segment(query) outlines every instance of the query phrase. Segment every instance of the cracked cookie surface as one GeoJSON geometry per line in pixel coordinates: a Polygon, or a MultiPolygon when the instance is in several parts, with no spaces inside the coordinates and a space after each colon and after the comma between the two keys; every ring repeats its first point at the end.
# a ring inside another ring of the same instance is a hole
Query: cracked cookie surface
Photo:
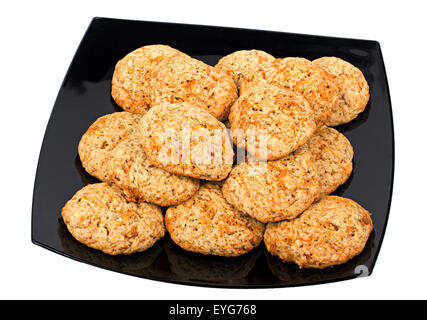
{"type": "Polygon", "coordinates": [[[241,148],[244,148],[256,157],[262,160],[276,160],[284,157],[295,150],[306,142],[313,134],[317,127],[311,107],[307,100],[301,95],[294,91],[269,84],[262,84],[245,91],[238,99],[232,107],[229,117],[234,144],[241,148]]]}
{"type": "Polygon", "coordinates": [[[225,256],[238,256],[248,252],[259,245],[262,240],[264,229],[264,225],[256,220],[235,209],[225,200],[221,191],[221,187],[216,183],[206,183],[200,187],[199,191],[189,200],[182,204],[175,207],[168,208],[165,218],[166,227],[173,241],[185,250],[206,254],[225,256]]]}
{"type": "Polygon", "coordinates": [[[353,149],[347,138],[342,134],[336,130],[325,126],[319,129],[307,143],[307,146],[314,156],[316,169],[319,176],[321,188],[320,197],[334,192],[337,188],[337,187],[345,183],[349,177],[353,169],[353,149]]]}
{"type": "Polygon", "coordinates": [[[283,262],[294,262],[301,268],[316,268],[320,269],[344,263],[362,252],[373,228],[369,212],[352,200],[335,196],[326,196],[311,206],[296,219],[267,224],[264,240],[267,250],[273,255],[277,255],[283,262]]]}
{"type": "Polygon", "coordinates": [[[165,232],[164,220],[160,208],[153,204],[128,202],[121,194],[120,190],[117,186],[104,183],[89,184],[77,192],[65,205],[62,210],[62,217],[68,229],[75,239],[89,247],[99,250],[111,255],[126,254],[143,251],[149,248],[158,240],[164,236],[165,232]]]}
{"type": "Polygon", "coordinates": [[[215,68],[223,71],[232,77],[237,87],[239,88],[242,80],[244,77],[250,74],[259,72],[272,63],[275,59],[273,56],[263,51],[259,50],[251,49],[253,50],[242,50],[236,51],[221,58],[215,66],[215,68]]]}
{"type": "Polygon", "coordinates": [[[153,203],[162,206],[169,206],[179,204],[189,199],[199,188],[199,180],[192,178],[171,173],[155,166],[150,162],[144,151],[140,137],[136,134],[135,137],[122,142],[115,150],[109,163],[108,170],[109,180],[120,187],[125,198],[131,201],[138,202],[143,201],[153,203]]]}
{"type": "Polygon", "coordinates": [[[85,170],[90,174],[103,181],[108,181],[108,165],[113,151],[120,142],[129,138],[132,134],[137,124],[141,119],[141,115],[128,112],[116,112],[101,117],[96,120],[83,135],[78,146],[78,151],[80,159],[85,170]]]}
{"type": "Polygon", "coordinates": [[[149,85],[153,68],[161,60],[171,56],[184,55],[182,52],[166,45],[148,45],[137,49],[129,53],[116,64],[114,73],[112,79],[111,95],[117,104],[126,111],[144,114],[149,110],[151,103],[151,94],[149,85]]]}
{"type": "Polygon", "coordinates": [[[227,201],[239,210],[244,212],[262,222],[263,223],[295,218],[305,210],[320,195],[320,183],[316,172],[314,158],[310,151],[305,147],[301,147],[295,152],[280,160],[264,162],[242,163],[235,166],[224,183],[222,190],[227,201]]]}
{"type": "Polygon", "coordinates": [[[321,67],[329,73],[333,77],[339,88],[339,96],[336,102],[332,107],[331,114],[325,124],[329,126],[334,126],[349,122],[356,118],[359,114],[364,111],[367,104],[370,98],[369,86],[362,72],[357,67],[342,59],[335,57],[323,57],[313,61],[313,63],[321,67]]]}
{"type": "Polygon", "coordinates": [[[218,181],[224,179],[232,169],[233,151],[225,125],[219,121],[205,110],[186,103],[163,103],[150,109],[138,125],[142,138],[144,150],[152,164],[169,172],[194,178],[218,181]]]}
{"type": "Polygon", "coordinates": [[[259,84],[265,82],[293,90],[301,94],[310,104],[315,115],[316,120],[319,126],[327,121],[332,111],[332,108],[339,96],[339,89],[332,76],[320,67],[305,58],[288,57],[275,60],[271,67],[262,72],[257,73],[244,78],[241,85],[240,90],[243,92],[250,88],[259,84]]]}

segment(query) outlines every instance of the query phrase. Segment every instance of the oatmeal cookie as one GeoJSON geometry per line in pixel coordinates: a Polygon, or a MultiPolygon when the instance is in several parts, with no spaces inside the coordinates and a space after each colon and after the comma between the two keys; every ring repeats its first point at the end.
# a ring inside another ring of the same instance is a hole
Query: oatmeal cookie
{"type": "Polygon", "coordinates": [[[188,201],[175,207],[171,207],[167,210],[165,218],[166,227],[170,235],[172,240],[182,248],[189,251],[205,254],[224,256],[239,256],[248,252],[259,245],[262,240],[264,229],[263,224],[235,209],[225,200],[222,194],[220,186],[214,183],[207,183],[200,187],[199,191],[188,201]]]}
{"type": "Polygon", "coordinates": [[[321,67],[332,75],[339,88],[339,96],[336,102],[332,107],[332,112],[326,122],[327,126],[334,126],[349,122],[356,118],[359,113],[363,112],[370,98],[369,90],[369,86],[362,72],[356,67],[346,61],[336,57],[323,57],[313,61],[313,63],[321,67]]]}
{"type": "Polygon", "coordinates": [[[294,91],[269,84],[254,87],[242,94],[231,108],[230,116],[231,130],[233,137],[234,144],[241,148],[244,148],[256,157],[262,160],[276,160],[282,158],[292,152],[305,143],[313,134],[317,127],[313,112],[307,100],[301,95],[294,91]]]}
{"type": "Polygon", "coordinates": [[[271,254],[276,255],[285,262],[294,262],[301,268],[315,268],[320,269],[344,263],[361,253],[365,246],[373,227],[369,212],[352,200],[336,196],[326,196],[311,206],[297,218],[293,220],[289,220],[268,224],[263,238],[267,249],[271,254]]]}
{"type": "Polygon", "coordinates": [[[158,240],[163,237],[165,233],[165,229],[162,212],[159,207],[152,204],[144,203],[132,203],[123,198],[117,186],[104,183],[98,183],[86,186],[77,192],[66,204],[62,210],[62,217],[69,231],[75,239],[89,247],[99,250],[111,255],[126,254],[143,251],[151,247],[158,240]]]}
{"type": "Polygon", "coordinates": [[[218,181],[224,179],[231,170],[233,158],[233,151],[227,131],[225,126],[205,110],[186,103],[164,103],[151,108],[143,118],[139,125],[143,146],[149,160],[152,164],[169,172],[194,178],[218,181]]]}
{"type": "Polygon", "coordinates": [[[315,161],[313,156],[307,147],[302,147],[293,153],[280,160],[264,162],[242,163],[235,166],[226,180],[222,189],[225,199],[237,209],[244,212],[262,222],[272,222],[287,219],[293,219],[303,212],[320,195],[320,182],[315,167],[315,161]]]}

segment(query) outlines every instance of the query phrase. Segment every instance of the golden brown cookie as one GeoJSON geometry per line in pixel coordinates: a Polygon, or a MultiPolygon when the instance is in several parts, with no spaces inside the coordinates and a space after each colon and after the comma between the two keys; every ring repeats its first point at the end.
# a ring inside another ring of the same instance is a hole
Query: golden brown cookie
{"type": "Polygon", "coordinates": [[[256,157],[262,160],[276,160],[282,158],[292,152],[305,143],[313,134],[317,127],[311,107],[307,100],[301,95],[294,91],[269,84],[263,84],[254,87],[244,92],[233,105],[229,116],[234,144],[241,148],[244,148],[256,157]]]}
{"type": "Polygon", "coordinates": [[[149,108],[151,100],[149,86],[152,70],[157,62],[167,57],[179,55],[185,55],[181,52],[166,45],[147,45],[131,52],[118,62],[116,65],[112,80],[112,85],[111,94],[116,103],[125,110],[131,112],[145,114],[149,108]]]}
{"type": "Polygon", "coordinates": [[[244,212],[262,222],[271,222],[295,218],[305,210],[319,196],[320,190],[320,183],[316,172],[314,158],[310,151],[305,147],[301,147],[295,152],[282,159],[274,161],[269,161],[265,163],[260,162],[239,164],[234,167],[225,182],[222,189],[225,199],[237,209],[244,212]]]}
{"type": "Polygon", "coordinates": [[[346,182],[353,169],[353,149],[347,138],[342,134],[336,130],[325,126],[319,129],[308,142],[307,145],[315,158],[316,166],[316,170],[319,176],[321,188],[320,197],[334,192],[337,188],[337,187],[346,182]]]}
{"type": "Polygon", "coordinates": [[[254,49],[252,50],[244,50],[236,51],[221,58],[215,67],[231,76],[235,83],[238,88],[239,88],[241,82],[244,77],[249,74],[256,73],[264,69],[265,67],[270,65],[275,59],[273,56],[263,51],[254,49]]]}
{"type": "Polygon", "coordinates": [[[313,110],[318,125],[325,123],[331,114],[332,108],[338,98],[339,93],[339,89],[332,76],[325,71],[320,67],[305,58],[294,58],[289,58],[276,59],[272,65],[264,71],[244,78],[242,82],[240,90],[243,92],[252,87],[264,82],[276,85],[296,91],[304,96],[310,104],[313,110]]]}
{"type": "Polygon", "coordinates": [[[352,200],[335,196],[326,196],[311,206],[296,219],[267,224],[264,240],[267,249],[271,254],[276,255],[285,262],[294,262],[301,268],[323,268],[344,263],[361,253],[368,239],[373,227],[369,212],[352,200]]]}
{"type": "Polygon", "coordinates": [[[333,105],[331,114],[326,123],[329,126],[334,126],[349,122],[358,116],[359,113],[363,112],[370,98],[369,90],[369,86],[362,72],[356,67],[346,61],[336,57],[323,57],[313,61],[313,63],[321,67],[332,75],[339,88],[339,96],[335,104],[333,105]]]}
{"type": "Polygon", "coordinates": [[[106,115],[99,118],[91,125],[81,139],[78,146],[78,151],[82,165],[88,173],[103,181],[108,181],[108,162],[110,161],[112,152],[117,145],[122,141],[127,139],[131,136],[134,129],[141,118],[141,115],[128,112],[118,112],[106,115]]]}
{"type": "Polygon", "coordinates": [[[233,151],[225,125],[206,111],[198,107],[184,103],[165,103],[151,108],[143,118],[139,124],[144,150],[152,164],[169,172],[190,177],[209,180],[223,180],[228,174],[232,168],[233,151]]]}
{"type": "Polygon", "coordinates": [[[189,199],[199,189],[199,180],[188,177],[176,175],[154,166],[148,159],[144,151],[141,138],[138,136],[133,137],[135,138],[124,141],[117,146],[114,151],[108,167],[108,172],[109,180],[113,182],[121,188],[123,194],[127,200],[137,202],[143,201],[153,203],[162,206],[169,206],[179,204],[189,199]]]}
{"type": "Polygon", "coordinates": [[[259,245],[262,240],[264,229],[264,225],[252,218],[248,217],[231,206],[223,197],[220,186],[214,183],[207,183],[200,187],[199,191],[188,201],[175,207],[171,207],[167,210],[165,218],[166,227],[170,235],[172,240],[182,248],[189,251],[205,254],[224,256],[238,256],[248,252],[259,245]]]}
{"type": "Polygon", "coordinates": [[[221,122],[227,118],[231,106],[237,98],[237,89],[231,77],[225,73],[189,56],[173,56],[159,62],[154,68],[151,77],[151,93],[152,105],[161,104],[165,102],[173,103],[180,102],[186,102],[207,111],[221,122]]]}
{"type": "Polygon", "coordinates": [[[62,210],[62,217],[70,233],[80,242],[90,247],[111,255],[124,254],[129,254],[143,251],[149,248],[158,240],[164,236],[165,230],[162,212],[159,207],[152,204],[144,203],[132,203],[123,198],[118,187],[104,183],[99,183],[86,186],[77,192],[66,204],[62,210]]]}

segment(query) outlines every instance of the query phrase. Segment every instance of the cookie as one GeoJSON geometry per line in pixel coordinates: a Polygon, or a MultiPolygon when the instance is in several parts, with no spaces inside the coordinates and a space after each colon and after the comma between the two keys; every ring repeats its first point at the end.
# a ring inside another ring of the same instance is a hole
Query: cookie
{"type": "Polygon", "coordinates": [[[118,187],[104,183],[99,183],[86,186],[77,192],[66,204],[62,210],[62,217],[68,229],[75,239],[89,247],[99,250],[111,255],[126,254],[143,251],[151,247],[158,240],[164,236],[165,230],[162,212],[159,207],[152,204],[144,203],[132,203],[123,198],[118,187]]]}
{"type": "Polygon", "coordinates": [[[309,149],[315,157],[316,166],[316,170],[319,176],[321,189],[320,196],[324,196],[333,192],[341,185],[347,181],[353,169],[353,149],[351,144],[345,136],[336,130],[325,126],[319,129],[308,142],[307,145],[309,149]]]}
{"type": "Polygon", "coordinates": [[[277,255],[283,262],[294,262],[301,268],[315,268],[320,269],[344,263],[361,253],[365,246],[373,227],[369,212],[352,200],[335,196],[326,196],[302,213],[297,219],[268,224],[263,238],[267,249],[272,255],[277,255]]]}
{"type": "Polygon", "coordinates": [[[189,56],[173,56],[159,62],[153,69],[150,82],[152,105],[161,104],[167,102],[171,103],[184,102],[194,105],[208,112],[220,121],[226,120],[231,106],[237,98],[237,89],[231,77],[225,73],[189,56]]]}
{"type": "Polygon", "coordinates": [[[158,61],[167,57],[184,54],[177,50],[166,45],[149,45],[137,49],[128,54],[116,64],[115,70],[113,75],[112,82],[111,94],[116,103],[125,110],[131,112],[145,114],[148,110],[150,106],[150,98],[149,85],[152,69],[158,61]]]}
{"type": "Polygon", "coordinates": [[[320,183],[316,171],[314,158],[310,151],[306,147],[302,147],[293,153],[280,160],[254,163],[244,163],[234,166],[222,189],[225,199],[237,209],[244,212],[262,222],[271,222],[295,218],[311,205],[314,200],[319,196],[320,190],[320,183]]]}
{"type": "Polygon", "coordinates": [[[333,77],[339,88],[339,95],[335,104],[333,105],[331,114],[326,123],[329,126],[334,126],[349,122],[356,118],[359,113],[363,112],[370,98],[369,90],[369,86],[362,72],[357,67],[346,61],[336,57],[323,57],[313,61],[313,63],[321,67],[329,73],[333,77]]]}
{"type": "Polygon", "coordinates": [[[153,203],[162,206],[169,206],[179,204],[189,199],[199,189],[199,180],[188,177],[176,175],[156,167],[149,161],[147,156],[144,151],[140,137],[136,136],[135,138],[124,141],[117,146],[114,151],[108,167],[108,172],[109,180],[113,182],[121,188],[123,194],[127,200],[137,202],[143,201],[153,203]]]}
{"type": "Polygon", "coordinates": [[[263,72],[258,73],[245,78],[242,82],[241,87],[241,93],[252,87],[264,82],[277,85],[289,89],[293,90],[303,95],[311,105],[317,122],[319,126],[327,121],[331,113],[333,104],[335,104],[339,94],[339,89],[332,76],[330,75],[320,67],[305,58],[290,58],[276,59],[272,65],[263,72]]]}
{"type": "Polygon", "coordinates": [[[303,96],[294,91],[269,84],[264,84],[252,88],[244,92],[233,105],[229,116],[234,144],[241,148],[244,148],[256,157],[262,160],[276,160],[282,158],[292,152],[305,143],[313,134],[317,127],[313,112],[309,103],[303,96]]]}
{"type": "Polygon", "coordinates": [[[198,107],[184,103],[165,103],[151,108],[143,118],[139,125],[144,150],[152,164],[169,172],[190,177],[209,180],[223,180],[231,170],[233,158],[233,151],[225,125],[206,111],[198,107]]]}
{"type": "Polygon", "coordinates": [[[215,67],[231,76],[235,83],[238,89],[240,85],[242,80],[246,75],[259,72],[272,63],[275,59],[272,55],[260,50],[256,50],[244,50],[236,51],[232,53],[225,56],[219,60],[215,67]]]}
{"type": "Polygon", "coordinates": [[[112,150],[122,141],[129,138],[140,119],[141,115],[128,112],[116,112],[98,118],[88,129],[83,135],[78,146],[78,151],[82,165],[88,173],[103,181],[108,181],[108,163],[111,158],[112,150]]]}
{"type": "Polygon", "coordinates": [[[166,227],[173,241],[182,248],[189,251],[205,254],[224,256],[239,256],[248,252],[259,245],[262,240],[264,229],[264,225],[252,218],[248,217],[231,206],[223,197],[220,186],[214,183],[207,183],[200,187],[199,191],[188,201],[180,205],[168,208],[166,214],[165,219],[166,227]]]}

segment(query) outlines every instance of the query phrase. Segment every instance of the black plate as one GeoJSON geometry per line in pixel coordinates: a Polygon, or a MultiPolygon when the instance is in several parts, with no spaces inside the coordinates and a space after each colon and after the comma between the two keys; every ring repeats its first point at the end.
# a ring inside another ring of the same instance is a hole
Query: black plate
{"type": "Polygon", "coordinates": [[[343,280],[371,274],[383,239],[389,212],[392,190],[394,159],[394,145],[391,106],[385,70],[379,43],[372,41],[337,38],[230,28],[94,18],[85,34],[62,84],[47,127],[40,155],[34,189],[32,219],[32,241],[36,244],[76,260],[111,270],[140,277],[184,284],[223,287],[281,287],[322,283],[343,280]],[[331,55],[340,57],[359,67],[363,72],[371,88],[371,99],[365,111],[355,121],[337,128],[350,140],[354,148],[354,170],[349,180],[337,190],[336,194],[355,200],[372,213],[374,230],[363,252],[358,256],[344,265],[324,270],[300,270],[293,264],[285,264],[268,254],[263,245],[246,255],[236,258],[222,258],[185,252],[166,237],[146,252],[127,256],[109,256],[80,244],[68,233],[60,215],[61,208],[74,193],[85,185],[98,181],[83,171],[77,152],[77,146],[80,138],[93,121],[100,116],[120,110],[110,96],[111,78],[116,62],[129,52],[145,44],[167,44],[207,63],[213,65],[223,56],[237,50],[254,48],[266,51],[277,57],[298,56],[310,59],[331,55]]]}

